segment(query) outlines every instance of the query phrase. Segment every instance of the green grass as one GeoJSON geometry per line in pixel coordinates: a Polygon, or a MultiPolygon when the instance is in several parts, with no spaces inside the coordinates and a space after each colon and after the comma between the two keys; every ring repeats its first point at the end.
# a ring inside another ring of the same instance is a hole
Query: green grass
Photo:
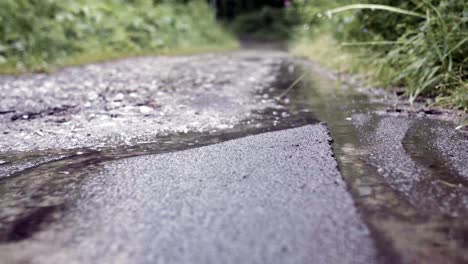
{"type": "Polygon", "coordinates": [[[204,52],[236,48],[237,43],[233,36],[216,23],[213,12],[203,0],[192,0],[185,4],[180,1],[124,0],[83,0],[71,1],[49,0],[1,0],[0,5],[0,73],[20,73],[34,71],[49,71],[58,67],[132,56],[204,52]]]}
{"type": "Polygon", "coordinates": [[[368,70],[359,66],[364,64],[359,63],[358,56],[344,49],[336,39],[330,34],[324,33],[313,39],[307,38],[303,38],[299,40],[295,40],[290,47],[290,52],[296,56],[308,58],[319,63],[327,68],[341,72],[356,73],[368,70]]]}
{"type": "Polygon", "coordinates": [[[353,3],[326,10],[305,14],[302,21],[308,21],[313,30],[301,35],[293,50],[296,54],[305,55],[321,62],[329,67],[343,71],[356,71],[365,73],[384,86],[404,88],[407,96],[411,102],[421,97],[431,98],[438,105],[461,110],[467,112],[468,106],[468,4],[461,0],[425,0],[403,1],[377,0],[370,4],[353,3]]]}
{"type": "MultiPolygon", "coordinates": [[[[315,38],[304,38],[296,40],[290,45],[290,53],[296,56],[310,59],[329,69],[342,73],[360,74],[365,75],[370,85],[377,86],[396,87],[391,85],[394,77],[398,72],[392,67],[387,67],[378,60],[378,55],[372,54],[364,47],[357,48],[353,46],[352,48],[340,42],[329,33],[323,33],[315,38]]],[[[456,80],[454,85],[456,89],[452,89],[450,93],[433,97],[431,105],[447,108],[452,108],[461,110],[466,113],[467,109],[466,107],[468,99],[468,82],[461,80],[456,80]]]]}

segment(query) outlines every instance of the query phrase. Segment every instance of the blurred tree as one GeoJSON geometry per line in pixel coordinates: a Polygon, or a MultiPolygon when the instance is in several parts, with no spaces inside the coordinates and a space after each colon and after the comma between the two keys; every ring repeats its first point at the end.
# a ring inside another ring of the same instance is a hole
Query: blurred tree
{"type": "Polygon", "coordinates": [[[218,17],[224,18],[231,19],[241,14],[245,13],[249,13],[260,10],[265,6],[272,7],[281,8],[285,6],[285,0],[208,0],[211,4],[213,6],[217,8],[218,17]]]}

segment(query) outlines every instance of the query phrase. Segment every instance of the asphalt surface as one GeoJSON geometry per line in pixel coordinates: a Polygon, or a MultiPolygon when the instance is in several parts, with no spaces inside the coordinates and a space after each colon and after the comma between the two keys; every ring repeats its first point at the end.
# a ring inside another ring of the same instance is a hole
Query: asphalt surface
{"type": "Polygon", "coordinates": [[[410,203],[421,211],[430,212],[436,212],[456,217],[468,214],[468,177],[466,164],[461,164],[461,160],[466,160],[468,153],[468,140],[451,128],[447,123],[419,118],[413,118],[370,115],[353,115],[354,124],[359,131],[362,147],[370,164],[374,165],[390,186],[406,198],[410,203]]]}
{"type": "Polygon", "coordinates": [[[27,240],[0,246],[0,257],[3,263],[254,263],[375,263],[376,252],[367,228],[360,219],[352,200],[340,175],[329,144],[330,138],[324,125],[310,125],[304,127],[257,135],[205,147],[167,154],[138,157],[105,163],[100,171],[90,177],[80,186],[79,197],[59,219],[27,240]]]}
{"type": "Polygon", "coordinates": [[[34,74],[18,77],[0,76],[0,150],[5,151],[26,151],[55,149],[96,148],[123,145],[133,145],[156,141],[162,136],[176,133],[207,132],[231,128],[243,120],[256,117],[254,113],[268,108],[272,109],[281,108],[269,95],[268,90],[274,86],[278,76],[277,71],[288,54],[281,52],[256,50],[225,54],[213,54],[179,57],[141,57],[64,69],[51,75],[43,74],[34,74]]]}

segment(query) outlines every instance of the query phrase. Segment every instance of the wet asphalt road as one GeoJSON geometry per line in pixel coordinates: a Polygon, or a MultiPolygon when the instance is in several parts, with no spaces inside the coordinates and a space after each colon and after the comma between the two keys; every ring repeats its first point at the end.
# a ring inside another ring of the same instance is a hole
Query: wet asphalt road
{"type": "Polygon", "coordinates": [[[8,263],[104,263],[375,263],[377,254],[367,228],[360,219],[337,169],[337,165],[332,156],[327,128],[322,125],[311,125],[304,127],[252,136],[215,145],[185,151],[153,156],[138,157],[106,163],[98,174],[91,176],[81,185],[79,197],[61,218],[46,230],[23,242],[0,247],[0,258],[8,263]]]}
{"type": "Polygon", "coordinates": [[[266,51],[247,51],[225,54],[213,54],[179,57],[143,57],[63,69],[51,75],[43,74],[35,74],[18,77],[0,76],[0,149],[4,151],[28,151],[54,149],[100,148],[110,146],[133,145],[156,141],[162,136],[179,133],[198,132],[209,132],[231,128],[242,121],[255,118],[255,112],[268,108],[281,108],[269,95],[269,88],[274,87],[278,76],[278,69],[287,57],[286,52],[266,51]]]}
{"type": "Polygon", "coordinates": [[[375,165],[378,169],[379,174],[383,176],[392,188],[398,190],[415,207],[422,211],[433,212],[437,211],[441,213],[455,217],[468,214],[468,176],[466,164],[461,164],[461,160],[468,161],[468,145],[462,135],[447,127],[442,123],[432,120],[416,119],[400,117],[381,117],[369,115],[354,115],[354,125],[359,131],[360,139],[369,157],[369,163],[375,165]]]}
{"type": "MultiPolygon", "coordinates": [[[[281,100],[274,99],[297,78],[304,63],[290,58],[283,52],[255,50],[224,54],[181,57],[139,58],[66,69],[49,76],[43,74],[19,77],[0,76],[0,133],[0,257],[1,263],[355,263],[465,263],[468,259],[468,196],[467,172],[468,135],[461,131],[455,131],[450,123],[434,120],[425,116],[400,116],[377,111],[366,96],[337,88],[335,82],[305,80],[281,100]]],[[[334,74],[316,69],[309,76],[333,78],[334,74]]],[[[306,63],[306,70],[315,67],[306,63]]]]}

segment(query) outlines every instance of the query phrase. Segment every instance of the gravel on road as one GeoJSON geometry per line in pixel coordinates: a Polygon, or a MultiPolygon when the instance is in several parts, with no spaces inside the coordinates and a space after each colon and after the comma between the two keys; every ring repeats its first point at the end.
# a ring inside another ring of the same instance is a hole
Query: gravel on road
{"type": "Polygon", "coordinates": [[[157,140],[158,136],[177,133],[194,132],[205,132],[230,128],[243,120],[251,118],[254,113],[269,108],[281,108],[267,93],[278,76],[277,71],[287,55],[283,52],[269,51],[241,51],[227,54],[214,54],[179,57],[149,57],[133,58],[79,67],[71,67],[52,74],[34,74],[18,77],[0,75],[0,150],[26,151],[42,149],[50,149],[95,148],[125,144],[130,145],[157,140]]]}

